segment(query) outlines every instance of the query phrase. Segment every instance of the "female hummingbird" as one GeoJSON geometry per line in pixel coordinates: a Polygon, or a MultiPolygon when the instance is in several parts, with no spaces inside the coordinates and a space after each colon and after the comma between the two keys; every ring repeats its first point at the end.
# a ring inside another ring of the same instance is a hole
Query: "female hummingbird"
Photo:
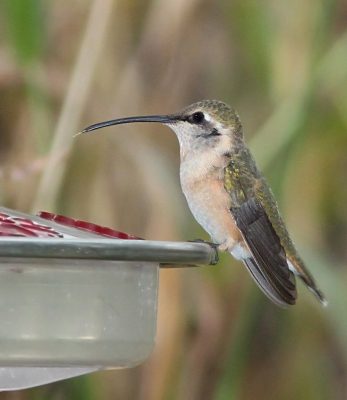
{"type": "Polygon", "coordinates": [[[238,115],[233,108],[223,102],[215,100],[204,100],[193,104],[175,114],[126,117],[98,123],[85,128],[81,133],[87,133],[100,128],[114,125],[139,122],[151,122],[164,124],[171,128],[177,136],[180,147],[180,180],[182,189],[190,209],[196,220],[209,234],[213,242],[217,244],[219,250],[229,252],[237,259],[242,260],[254,280],[269,299],[279,306],[294,305],[297,297],[295,276],[299,276],[306,285],[325,306],[326,301],[296,250],[287,230],[270,187],[258,168],[252,155],[244,141],[242,124],[238,115]]]}

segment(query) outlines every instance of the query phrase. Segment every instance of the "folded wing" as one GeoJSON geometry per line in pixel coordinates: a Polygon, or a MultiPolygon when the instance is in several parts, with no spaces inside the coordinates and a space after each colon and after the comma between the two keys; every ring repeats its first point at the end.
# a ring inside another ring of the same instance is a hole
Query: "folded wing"
{"type": "Polygon", "coordinates": [[[275,231],[261,203],[253,197],[244,201],[240,206],[234,207],[230,210],[241,233],[245,243],[251,253],[251,257],[243,260],[250,273],[264,293],[277,305],[284,306],[295,304],[297,295],[294,275],[288,266],[285,252],[275,231]]]}

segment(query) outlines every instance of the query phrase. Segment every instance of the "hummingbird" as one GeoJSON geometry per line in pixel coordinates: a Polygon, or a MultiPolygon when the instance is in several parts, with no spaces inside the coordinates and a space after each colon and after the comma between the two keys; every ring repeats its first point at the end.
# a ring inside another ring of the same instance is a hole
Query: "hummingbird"
{"type": "Polygon", "coordinates": [[[94,124],[79,132],[86,133],[109,126],[132,123],[148,122],[164,124],[173,130],[177,136],[180,148],[180,183],[191,212],[197,221],[210,236],[212,241],[220,251],[227,251],[235,258],[242,261],[252,277],[264,294],[276,305],[284,307],[295,304],[297,299],[296,276],[312,291],[323,305],[327,304],[324,296],[317,286],[313,277],[300,257],[292,241],[281,216],[274,196],[269,185],[261,172],[244,140],[243,129],[239,116],[235,110],[224,102],[216,100],[203,100],[192,104],[175,114],[135,116],[115,119],[94,124]]]}

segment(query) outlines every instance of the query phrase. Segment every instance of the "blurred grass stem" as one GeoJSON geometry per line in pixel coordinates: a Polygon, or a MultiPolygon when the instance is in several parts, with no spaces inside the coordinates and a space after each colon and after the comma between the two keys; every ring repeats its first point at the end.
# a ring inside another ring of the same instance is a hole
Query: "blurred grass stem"
{"type": "Polygon", "coordinates": [[[72,76],[58,121],[54,135],[47,164],[40,181],[33,207],[34,212],[41,209],[53,211],[56,209],[56,204],[66,167],[66,159],[71,150],[73,139],[73,134],[77,129],[78,123],[88,97],[96,64],[97,64],[111,14],[113,4],[113,0],[94,0],[91,7],[84,35],[72,76]]]}

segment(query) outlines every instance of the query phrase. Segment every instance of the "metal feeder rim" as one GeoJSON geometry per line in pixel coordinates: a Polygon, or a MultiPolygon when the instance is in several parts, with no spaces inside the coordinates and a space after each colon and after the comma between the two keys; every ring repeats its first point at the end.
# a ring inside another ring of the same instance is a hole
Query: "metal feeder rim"
{"type": "Polygon", "coordinates": [[[189,264],[214,264],[218,261],[217,248],[209,243],[138,240],[96,239],[67,239],[61,238],[57,239],[23,238],[6,238],[2,237],[0,240],[0,263],[2,258],[58,259],[101,260],[133,261],[156,262],[161,264],[165,267],[177,264],[192,266],[189,264]]]}

